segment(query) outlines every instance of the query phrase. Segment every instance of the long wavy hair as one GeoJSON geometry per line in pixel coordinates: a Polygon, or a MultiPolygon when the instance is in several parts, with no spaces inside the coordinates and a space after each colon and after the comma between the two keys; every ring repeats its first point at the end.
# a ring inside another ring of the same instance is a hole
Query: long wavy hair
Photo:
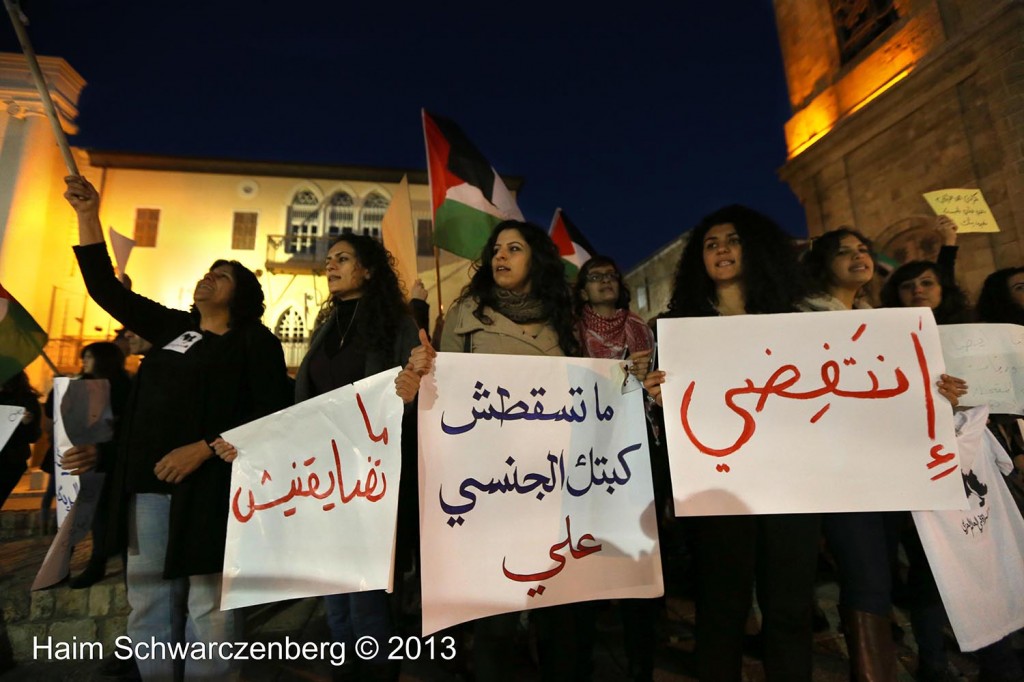
{"type": "MultiPolygon", "coordinates": [[[[353,324],[353,331],[371,348],[392,348],[402,319],[411,316],[402,288],[394,268],[395,260],[391,253],[377,240],[365,235],[347,234],[333,241],[329,249],[340,243],[347,243],[352,247],[358,264],[367,270],[369,275],[363,282],[361,295],[353,324]]],[[[314,326],[314,331],[332,317],[339,302],[332,296],[322,306],[314,326]]]]}
{"type": "Polygon", "coordinates": [[[812,241],[809,249],[805,252],[801,261],[802,270],[809,290],[815,293],[828,294],[831,287],[836,284],[834,274],[832,270],[832,263],[837,256],[841,247],[841,241],[846,237],[851,236],[855,238],[867,247],[873,263],[875,262],[875,254],[871,240],[858,231],[850,227],[844,226],[827,232],[812,241]]]}
{"type": "Polygon", "coordinates": [[[482,250],[479,258],[473,265],[474,271],[469,283],[464,287],[459,300],[472,300],[477,303],[473,313],[482,323],[490,325],[494,321],[484,312],[485,307],[498,308],[496,291],[498,287],[494,280],[491,261],[497,239],[501,232],[507,229],[517,229],[531,249],[531,258],[529,274],[530,293],[542,302],[546,322],[556,331],[562,351],[568,356],[579,356],[579,346],[574,334],[572,294],[565,277],[565,269],[556,246],[544,229],[531,223],[507,219],[495,226],[482,250]]]}
{"type": "MultiPolygon", "coordinates": [[[[229,328],[237,328],[249,323],[256,322],[262,323],[262,317],[265,310],[265,301],[263,289],[256,275],[238,261],[234,260],[218,259],[209,267],[208,272],[224,265],[230,266],[234,275],[235,289],[229,307],[229,328]]],[[[191,310],[193,316],[197,321],[199,317],[198,309],[193,303],[191,310]]]]}
{"type": "Polygon", "coordinates": [[[771,219],[757,211],[741,205],[732,205],[720,209],[704,217],[692,231],[677,267],[668,309],[674,317],[703,316],[714,314],[717,295],[715,284],[708,274],[703,260],[704,238],[713,226],[732,223],[742,244],[742,275],[746,313],[774,313],[793,312],[805,293],[791,238],[771,219]]]}
{"type": "Polygon", "coordinates": [[[899,288],[903,283],[916,278],[929,271],[933,273],[942,288],[942,298],[940,304],[932,311],[937,324],[955,324],[971,322],[971,311],[967,297],[963,290],[932,261],[912,261],[902,265],[891,274],[883,287],[881,294],[881,306],[893,308],[904,307],[899,296],[899,288]]]}
{"type": "Polygon", "coordinates": [[[582,295],[587,283],[587,277],[592,269],[596,267],[609,266],[613,268],[619,282],[619,294],[615,304],[615,309],[628,309],[631,299],[631,292],[623,279],[621,271],[613,259],[605,256],[595,255],[583,264],[580,269],[573,288],[573,296],[576,314],[581,315],[584,307],[588,303],[582,299],[582,295]]]}
{"type": "Polygon", "coordinates": [[[1019,274],[1024,274],[1024,267],[1019,266],[1001,269],[990,274],[986,279],[978,298],[976,308],[976,315],[980,321],[991,323],[1008,323],[1024,325],[1024,309],[1011,296],[1009,288],[1009,278],[1019,274]]]}

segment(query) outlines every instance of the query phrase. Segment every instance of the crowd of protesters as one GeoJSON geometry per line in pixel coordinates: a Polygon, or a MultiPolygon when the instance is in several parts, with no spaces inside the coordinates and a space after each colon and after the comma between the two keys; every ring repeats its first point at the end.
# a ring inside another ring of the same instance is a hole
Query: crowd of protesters
{"type": "MultiPolygon", "coordinates": [[[[446,352],[625,359],[646,390],[655,490],[660,522],[671,517],[660,408],[664,372],[649,368],[655,340],[651,325],[629,310],[630,293],[614,260],[598,256],[583,265],[573,283],[566,280],[563,261],[546,231],[529,223],[508,220],[493,228],[469,282],[429,342],[422,301],[413,317],[389,253],[373,238],[344,234],[329,247],[325,269],[328,298],[294,382],[289,378],[280,343],[262,323],[264,296],[256,275],[236,261],[216,260],[195,287],[191,310],[171,310],[121,285],[111,265],[100,227],[97,192],[84,178],[68,177],[66,197],[78,216],[80,245],[74,250],[92,299],[125,327],[132,353],[148,352],[128,389],[122,352],[111,344],[94,344],[83,351],[83,378],[107,378],[116,389],[116,435],[111,443],[73,449],[61,463],[71,473],[107,472],[104,499],[93,525],[93,556],[77,587],[103,578],[107,556],[126,550],[129,637],[162,641],[231,641],[241,639],[241,611],[219,609],[231,462],[238,453],[218,434],[261,416],[397,366],[396,392],[405,403],[396,559],[398,575],[416,570],[417,532],[415,401],[421,378],[431,371],[435,349],[446,352]]],[[[896,590],[893,571],[900,543],[908,560],[911,622],[919,653],[917,680],[952,679],[943,641],[944,607],[908,512],[704,516],[686,520],[683,533],[693,560],[696,607],[696,669],[699,680],[740,680],[746,628],[755,593],[760,610],[764,668],[768,680],[811,680],[814,591],[821,537],[839,575],[841,625],[849,653],[851,680],[895,681],[897,673],[890,618],[896,590]]],[[[1024,267],[1002,269],[989,276],[973,309],[955,281],[956,232],[951,220],[937,221],[945,243],[936,262],[914,261],[896,268],[881,287],[873,243],[858,230],[845,226],[814,239],[800,258],[791,238],[766,215],[736,204],[709,214],[692,230],[676,270],[666,317],[704,317],[911,306],[931,307],[938,325],[973,321],[1024,324],[1024,267]]],[[[533,610],[541,680],[589,680],[596,608],[591,602],[533,610]]],[[[350,645],[366,634],[383,642],[400,627],[390,596],[380,590],[324,597],[331,638],[350,645]]],[[[463,628],[473,652],[465,664],[481,680],[511,679],[513,644],[523,614],[511,613],[480,619],[463,628]]],[[[39,437],[39,400],[22,373],[4,384],[0,404],[26,404],[25,417],[0,457],[0,493],[6,496],[24,470],[28,444],[39,437]]],[[[655,630],[662,601],[620,600],[630,680],[653,679],[655,630]]],[[[137,662],[143,680],[235,678],[236,662],[216,660],[137,662]]],[[[1008,637],[978,653],[984,680],[1024,680],[1019,657],[1008,637]]],[[[1024,440],[1017,416],[992,415],[989,426],[1017,467],[1006,483],[1019,486],[1024,478],[1024,440]]],[[[384,659],[356,662],[354,657],[334,672],[337,679],[395,680],[398,666],[384,659]]],[[[952,410],[969,389],[961,379],[944,375],[936,388],[952,410]]]]}

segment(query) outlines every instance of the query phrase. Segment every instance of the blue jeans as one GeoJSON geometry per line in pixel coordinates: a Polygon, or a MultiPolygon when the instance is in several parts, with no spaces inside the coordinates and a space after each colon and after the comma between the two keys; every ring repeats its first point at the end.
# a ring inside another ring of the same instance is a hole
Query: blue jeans
{"type": "Polygon", "coordinates": [[[354,657],[353,648],[358,637],[370,636],[374,638],[379,646],[378,655],[372,660],[386,663],[389,650],[387,641],[394,633],[389,596],[383,589],[343,594],[329,595],[324,597],[328,625],[333,641],[345,644],[346,657],[354,657]]]}
{"type": "Polygon", "coordinates": [[[134,645],[146,644],[137,651],[149,656],[136,659],[143,680],[164,682],[179,679],[221,679],[228,681],[238,679],[238,666],[234,661],[221,659],[176,661],[169,656],[152,655],[151,642],[176,643],[240,641],[242,619],[236,611],[220,611],[221,573],[168,580],[162,578],[169,532],[170,496],[158,494],[138,494],[133,497],[131,505],[130,536],[127,567],[127,596],[131,609],[127,623],[127,632],[134,645]]]}

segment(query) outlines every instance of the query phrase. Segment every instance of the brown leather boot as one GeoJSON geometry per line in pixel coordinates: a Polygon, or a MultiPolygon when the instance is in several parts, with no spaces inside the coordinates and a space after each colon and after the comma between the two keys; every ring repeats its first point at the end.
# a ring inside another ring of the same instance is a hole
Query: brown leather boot
{"type": "Polygon", "coordinates": [[[849,655],[850,680],[861,682],[896,682],[897,678],[896,658],[889,618],[880,615],[839,607],[840,614],[849,655]]]}

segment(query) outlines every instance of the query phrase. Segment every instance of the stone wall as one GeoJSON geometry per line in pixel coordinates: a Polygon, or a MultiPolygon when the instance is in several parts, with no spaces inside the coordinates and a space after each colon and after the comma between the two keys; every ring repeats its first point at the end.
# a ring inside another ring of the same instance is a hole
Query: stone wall
{"type": "Polygon", "coordinates": [[[791,158],[780,172],[805,207],[811,237],[848,223],[875,239],[879,250],[896,259],[934,256],[938,241],[929,232],[935,218],[921,195],[926,191],[958,187],[981,188],[1002,230],[993,235],[961,235],[958,276],[967,289],[976,295],[985,276],[994,269],[1024,263],[1024,3],[1020,0],[920,0],[896,2],[901,20],[846,66],[822,53],[836,43],[827,12],[828,0],[776,0],[776,11],[794,115],[787,129],[791,158]],[[835,95],[837,118],[823,127],[825,132],[803,149],[804,138],[793,137],[795,122],[807,123],[817,103],[835,93],[861,92],[865,84],[890,76],[898,67],[906,70],[897,82],[867,95],[867,102],[844,111],[856,97],[835,95]]]}

